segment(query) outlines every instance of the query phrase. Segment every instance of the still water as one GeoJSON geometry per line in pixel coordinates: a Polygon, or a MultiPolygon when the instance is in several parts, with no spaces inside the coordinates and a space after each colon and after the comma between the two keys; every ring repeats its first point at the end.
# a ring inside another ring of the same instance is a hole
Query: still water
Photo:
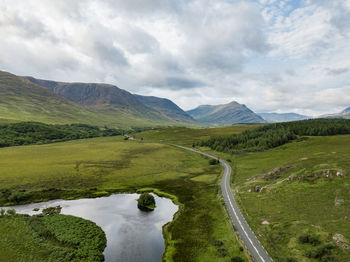
{"type": "Polygon", "coordinates": [[[62,208],[61,214],[71,215],[81,217],[93,221],[103,229],[107,237],[107,246],[104,252],[106,262],[114,262],[118,261],[129,262],[148,262],[161,261],[162,255],[165,249],[164,240],[162,234],[162,226],[173,219],[173,215],[177,212],[178,208],[171,200],[155,196],[157,208],[151,212],[143,212],[138,209],[136,199],[140,196],[137,194],[116,194],[108,197],[104,197],[91,199],[67,200],[56,200],[13,207],[18,213],[29,214],[31,215],[40,213],[43,208],[60,205],[62,208]],[[41,208],[38,212],[33,211],[34,208],[41,208]]]}

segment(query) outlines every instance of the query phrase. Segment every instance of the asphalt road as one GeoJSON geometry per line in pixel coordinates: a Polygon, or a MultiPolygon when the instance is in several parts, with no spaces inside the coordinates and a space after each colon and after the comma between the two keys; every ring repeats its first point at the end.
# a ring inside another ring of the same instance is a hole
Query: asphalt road
{"type": "MultiPolygon", "coordinates": [[[[221,183],[221,188],[226,207],[234,226],[238,232],[241,238],[254,261],[259,262],[271,262],[273,261],[268,254],[257,238],[244,218],[242,214],[235,201],[234,196],[230,187],[230,182],[231,168],[229,164],[222,160],[220,160],[220,164],[224,167],[224,172],[223,177],[221,183]]],[[[192,148],[185,147],[176,145],[178,147],[201,154],[211,158],[217,159],[217,157],[211,155],[203,152],[198,151],[192,148]]]]}

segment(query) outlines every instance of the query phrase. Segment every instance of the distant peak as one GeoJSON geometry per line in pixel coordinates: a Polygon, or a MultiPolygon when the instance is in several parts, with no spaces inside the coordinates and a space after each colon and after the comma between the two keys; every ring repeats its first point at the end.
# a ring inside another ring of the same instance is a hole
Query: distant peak
{"type": "Polygon", "coordinates": [[[350,111],[350,107],[348,107],[341,112],[343,113],[349,113],[350,111]]]}

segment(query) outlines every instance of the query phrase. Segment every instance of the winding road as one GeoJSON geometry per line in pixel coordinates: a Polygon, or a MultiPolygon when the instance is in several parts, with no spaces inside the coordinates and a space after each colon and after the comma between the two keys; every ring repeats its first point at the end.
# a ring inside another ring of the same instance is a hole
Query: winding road
{"type": "MultiPolygon", "coordinates": [[[[257,238],[244,218],[234,198],[232,191],[230,187],[230,181],[231,169],[230,165],[223,160],[219,160],[221,165],[224,167],[224,172],[223,177],[221,183],[221,188],[226,207],[234,226],[238,232],[240,236],[251,256],[255,262],[271,262],[273,261],[268,254],[257,238]]],[[[215,156],[196,150],[195,149],[177,145],[173,145],[180,148],[201,154],[210,158],[217,159],[215,156]]]]}

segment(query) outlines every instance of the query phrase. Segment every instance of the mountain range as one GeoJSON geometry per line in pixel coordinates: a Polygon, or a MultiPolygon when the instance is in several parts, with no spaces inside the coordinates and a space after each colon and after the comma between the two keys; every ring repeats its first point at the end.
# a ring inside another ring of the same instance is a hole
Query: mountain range
{"type": "Polygon", "coordinates": [[[202,105],[194,109],[187,111],[186,112],[196,120],[201,123],[211,125],[215,125],[219,126],[236,124],[243,123],[266,123],[266,121],[260,116],[255,113],[246,106],[235,101],[227,104],[217,105],[202,105]]]}
{"type": "Polygon", "coordinates": [[[319,117],[326,118],[335,118],[346,119],[350,119],[350,107],[347,108],[340,112],[339,113],[329,114],[323,115],[319,117]]]}
{"type": "MultiPolygon", "coordinates": [[[[260,123],[293,121],[307,119],[311,117],[292,113],[279,114],[275,113],[264,113],[256,114],[246,106],[234,101],[228,104],[216,105],[202,105],[186,112],[170,100],[152,96],[145,96],[133,94],[114,85],[94,83],[69,83],[37,79],[32,77],[22,77],[0,70],[0,123],[24,121],[35,121],[53,124],[82,123],[120,128],[170,126],[221,126],[244,123],[260,123]]],[[[331,118],[350,118],[350,107],[339,113],[321,116],[331,118]]]]}
{"type": "Polygon", "coordinates": [[[38,79],[31,77],[22,77],[11,74],[7,72],[0,71],[0,122],[27,121],[38,121],[46,123],[84,123],[96,125],[105,125],[122,128],[150,126],[187,125],[191,126],[198,125],[198,123],[170,100],[153,97],[146,97],[134,95],[113,85],[89,83],[67,83],[43,80],[38,79]]]}
{"type": "Polygon", "coordinates": [[[300,120],[311,119],[312,117],[307,116],[294,113],[256,113],[263,118],[268,122],[272,122],[270,123],[277,122],[284,122],[295,121],[300,120]]]}

